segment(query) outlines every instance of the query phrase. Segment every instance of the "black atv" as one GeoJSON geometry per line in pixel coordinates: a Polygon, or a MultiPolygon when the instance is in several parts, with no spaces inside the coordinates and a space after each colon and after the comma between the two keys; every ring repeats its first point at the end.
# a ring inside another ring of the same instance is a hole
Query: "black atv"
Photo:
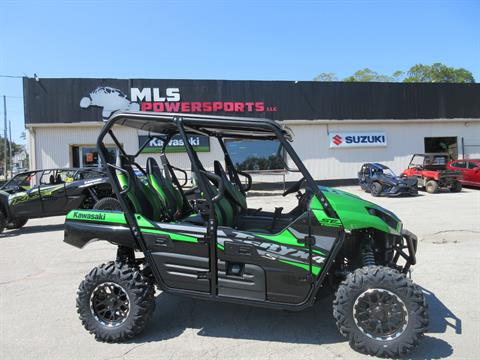
{"type": "Polygon", "coordinates": [[[335,291],[333,314],[340,332],[356,350],[373,355],[398,357],[413,350],[426,330],[428,323],[427,305],[421,289],[410,280],[407,274],[416,261],[417,237],[405,230],[397,216],[388,210],[343,191],[318,186],[290,144],[291,135],[272,120],[183,114],[119,112],[113,115],[100,133],[97,144],[100,156],[107,169],[121,211],[74,210],[66,216],[65,242],[80,248],[93,241],[105,240],[117,246],[116,260],[94,268],[80,284],[77,294],[77,309],[84,327],[100,341],[113,342],[123,341],[140,333],[151,318],[155,307],[155,286],[166,292],[202,299],[288,310],[301,310],[313,305],[319,296],[335,291]],[[249,139],[257,141],[278,141],[283,152],[286,168],[296,172],[298,180],[282,194],[297,198],[297,206],[285,214],[281,207],[272,212],[249,208],[246,195],[253,184],[250,175],[236,170],[225,144],[225,139],[249,139]],[[113,131],[115,124],[150,132],[150,137],[163,140],[159,164],[155,158],[148,158],[146,171],[135,162],[142,149],[134,155],[126,154],[113,131]],[[185,191],[164,151],[171,138],[178,134],[182,137],[199,188],[185,191]],[[217,141],[224,154],[224,163],[203,164],[187,138],[192,133],[207,136],[217,141]],[[104,140],[108,133],[119,149],[120,157],[114,165],[110,163],[104,140]],[[143,173],[144,182],[135,175],[135,171],[143,173]]]}
{"type": "Polygon", "coordinates": [[[392,197],[404,195],[418,195],[418,190],[417,183],[418,181],[416,177],[397,176],[391,169],[384,165],[379,163],[364,163],[362,166],[358,174],[359,184],[362,189],[366,192],[370,192],[372,196],[376,197],[381,196],[387,196],[392,197]]]}
{"type": "Polygon", "coordinates": [[[5,228],[10,229],[17,229],[23,227],[30,218],[37,218],[67,214],[71,210],[76,208],[91,209],[99,199],[112,196],[112,191],[107,175],[102,170],[83,168],[64,168],[60,169],[50,169],[36,170],[19,173],[0,187],[0,234],[5,228]]]}

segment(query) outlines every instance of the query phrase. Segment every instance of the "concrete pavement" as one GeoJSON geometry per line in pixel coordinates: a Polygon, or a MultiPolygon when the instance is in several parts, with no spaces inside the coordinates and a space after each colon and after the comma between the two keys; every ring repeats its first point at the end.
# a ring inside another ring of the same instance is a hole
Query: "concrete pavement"
{"type": "MultiPolygon", "coordinates": [[[[267,358],[298,359],[353,359],[366,357],[351,350],[347,342],[339,335],[332,317],[331,298],[321,300],[313,308],[296,313],[207,302],[160,293],[156,301],[157,307],[152,321],[143,334],[125,344],[111,344],[97,343],[82,327],[75,310],[75,291],[83,276],[93,267],[114,258],[116,249],[107,243],[94,243],[81,251],[63,243],[63,217],[55,217],[42,220],[32,220],[21,230],[7,231],[0,236],[2,252],[0,263],[0,359],[216,359],[263,359],[267,358]]],[[[417,198],[374,198],[359,191],[357,187],[341,188],[358,194],[393,211],[404,221],[405,227],[419,236],[418,264],[413,273],[413,279],[426,290],[431,322],[428,334],[412,357],[417,359],[434,358],[473,359],[478,357],[478,348],[480,341],[480,251],[480,190],[467,189],[457,194],[443,193],[434,195],[423,193],[417,198]]],[[[248,198],[250,207],[271,208],[284,205],[286,200],[279,196],[248,198]]]]}

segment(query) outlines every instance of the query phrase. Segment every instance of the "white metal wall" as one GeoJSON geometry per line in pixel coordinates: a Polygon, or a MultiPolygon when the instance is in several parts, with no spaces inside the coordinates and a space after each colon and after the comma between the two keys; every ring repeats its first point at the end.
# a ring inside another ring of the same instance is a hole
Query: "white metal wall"
{"type": "MultiPolygon", "coordinates": [[[[380,162],[390,167],[396,172],[400,173],[408,164],[413,153],[424,153],[424,137],[438,137],[457,136],[459,154],[461,158],[461,137],[464,137],[466,143],[480,143],[480,122],[448,122],[443,119],[441,123],[416,123],[409,121],[402,123],[391,123],[387,121],[383,123],[355,124],[355,122],[325,125],[289,125],[295,134],[293,146],[315,179],[338,179],[355,178],[361,165],[366,162],[380,162]],[[358,148],[329,148],[329,141],[328,136],[329,132],[342,132],[349,132],[384,131],[387,136],[387,147],[358,148]]],[[[467,155],[471,158],[480,157],[480,148],[476,148],[478,152],[470,151],[467,155]]]]}
{"type": "MultiPolygon", "coordinates": [[[[450,122],[446,120],[436,123],[421,123],[417,122],[393,123],[386,120],[385,122],[364,124],[359,124],[354,121],[342,123],[302,125],[288,124],[295,134],[293,146],[315,179],[338,179],[355,178],[358,170],[364,162],[382,162],[397,172],[401,172],[407,165],[412,154],[416,152],[424,152],[424,137],[458,136],[458,153],[461,158],[461,138],[463,136],[466,144],[480,144],[480,122],[450,122]],[[388,146],[379,148],[343,148],[329,149],[328,144],[328,131],[340,131],[386,131],[388,146]]],[[[94,145],[102,124],[92,126],[74,126],[36,127],[34,132],[29,131],[29,145],[35,150],[30,152],[36,161],[30,165],[38,168],[61,167],[71,166],[71,145],[94,145]]],[[[130,155],[138,150],[138,131],[129,128],[117,127],[115,133],[130,155]]],[[[206,168],[212,169],[214,160],[224,160],[220,148],[216,140],[211,138],[210,153],[199,153],[199,157],[206,168]]],[[[190,162],[186,153],[167,154],[172,165],[185,169],[190,169],[190,162]]],[[[281,182],[283,177],[279,175],[269,176],[260,175],[254,178],[258,181],[281,182]]],[[[480,147],[470,148],[467,156],[471,158],[480,158],[480,147]]],[[[148,156],[158,157],[157,153],[139,156],[139,163],[143,166],[148,156]]],[[[286,177],[287,181],[297,178],[296,173],[286,177]]],[[[111,140],[107,143],[113,144],[111,140]]]]}
{"type": "MultiPolygon", "coordinates": [[[[30,147],[36,150],[30,153],[35,157],[35,165],[32,161],[31,167],[40,168],[68,167],[72,165],[71,145],[95,145],[102,123],[95,126],[80,126],[36,127],[34,132],[29,131],[29,141],[30,147]]],[[[114,128],[114,134],[129,154],[135,154],[139,147],[138,138],[138,130],[119,126],[114,128]]],[[[210,146],[210,152],[198,153],[200,159],[207,169],[213,167],[213,160],[223,160],[222,154],[218,143],[215,139],[211,139],[210,146]]],[[[168,155],[169,160],[174,166],[185,169],[190,169],[190,162],[186,153],[172,153],[168,155]]],[[[141,154],[138,159],[139,164],[143,166],[145,165],[147,157],[151,156],[158,159],[158,154],[141,154]]],[[[105,143],[113,145],[113,142],[108,135],[105,143]]]]}

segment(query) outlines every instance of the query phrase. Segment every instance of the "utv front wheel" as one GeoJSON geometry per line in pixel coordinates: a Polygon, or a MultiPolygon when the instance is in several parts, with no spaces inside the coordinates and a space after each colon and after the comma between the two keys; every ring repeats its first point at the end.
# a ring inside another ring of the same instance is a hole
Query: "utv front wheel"
{"type": "Polygon", "coordinates": [[[6,228],[9,229],[19,229],[23,227],[28,221],[28,218],[23,217],[19,217],[12,220],[6,224],[6,228]]]}
{"type": "Polygon", "coordinates": [[[99,200],[93,207],[93,209],[98,210],[116,210],[120,211],[122,210],[120,202],[116,199],[111,197],[107,197],[99,200]]]}
{"type": "Polygon", "coordinates": [[[371,185],[370,191],[372,196],[377,197],[381,195],[382,189],[383,188],[381,184],[377,182],[373,182],[371,185]]]}
{"type": "Polygon", "coordinates": [[[352,348],[360,352],[383,357],[398,357],[410,353],[417,345],[427,328],[428,324],[427,306],[422,291],[409,279],[404,275],[393,269],[379,266],[368,266],[357,270],[347,276],[346,280],[340,284],[333,305],[333,313],[340,333],[348,339],[352,348]]]}
{"type": "Polygon", "coordinates": [[[133,268],[126,264],[115,262],[109,262],[93,269],[81,283],[77,292],[77,311],[84,327],[100,341],[111,342],[120,342],[133,337],[138,334],[144,329],[152,315],[155,307],[154,288],[137,268],[133,268]]]}

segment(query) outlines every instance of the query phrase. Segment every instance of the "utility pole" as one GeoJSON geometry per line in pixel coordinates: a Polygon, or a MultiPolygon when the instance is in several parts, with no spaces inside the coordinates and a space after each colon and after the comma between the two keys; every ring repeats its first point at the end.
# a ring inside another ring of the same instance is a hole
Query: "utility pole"
{"type": "Polygon", "coordinates": [[[7,178],[7,112],[6,101],[6,97],[7,96],[3,95],[4,109],[4,175],[5,181],[7,178]]]}
{"type": "Polygon", "coordinates": [[[12,161],[13,163],[12,152],[13,145],[12,143],[11,126],[11,122],[9,119],[9,167],[11,174],[12,172],[12,161]]]}

